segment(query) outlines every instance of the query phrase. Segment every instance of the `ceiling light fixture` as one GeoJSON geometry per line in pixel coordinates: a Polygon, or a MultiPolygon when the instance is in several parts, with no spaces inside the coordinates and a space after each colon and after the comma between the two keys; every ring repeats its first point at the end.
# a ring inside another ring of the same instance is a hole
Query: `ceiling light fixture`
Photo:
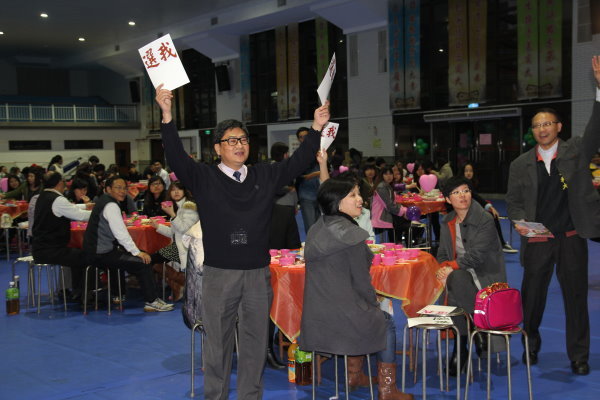
{"type": "Polygon", "coordinates": [[[48,18],[48,14],[46,13],[41,13],[40,16],[42,18],[48,18]]]}
{"type": "Polygon", "coordinates": [[[0,35],[4,35],[4,32],[2,31],[0,31],[0,35]]]}
{"type": "Polygon", "coordinates": [[[84,37],[80,37],[79,36],[78,41],[83,42],[86,40],[84,37]]]}
{"type": "Polygon", "coordinates": [[[135,26],[136,25],[135,21],[129,21],[128,24],[130,26],[135,26]]]}

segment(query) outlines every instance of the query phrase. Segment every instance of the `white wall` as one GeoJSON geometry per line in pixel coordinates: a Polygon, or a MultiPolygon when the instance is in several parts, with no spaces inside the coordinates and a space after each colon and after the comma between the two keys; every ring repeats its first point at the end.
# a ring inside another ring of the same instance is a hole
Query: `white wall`
{"type": "Polygon", "coordinates": [[[232,90],[219,92],[215,78],[216,98],[216,112],[217,122],[227,119],[232,119],[241,120],[242,116],[242,101],[240,89],[240,77],[239,58],[227,62],[229,70],[230,86],[232,90]]]}
{"type": "MultiPolygon", "coordinates": [[[[378,33],[378,29],[357,33],[358,55],[358,76],[350,76],[349,63],[348,61],[348,104],[349,126],[349,147],[362,151],[364,157],[375,156],[394,156],[394,131],[392,115],[389,110],[389,80],[388,73],[378,73],[378,33]]],[[[348,47],[348,56],[350,52],[348,47]]]]}
{"type": "Polygon", "coordinates": [[[600,54],[600,35],[594,35],[591,42],[577,43],[578,11],[578,3],[576,0],[573,5],[572,66],[572,108],[571,112],[572,116],[572,136],[581,136],[590,117],[595,96],[596,90],[596,83],[592,72],[591,61],[592,56],[600,54]]]}
{"type": "MultiPolygon", "coordinates": [[[[135,129],[64,129],[60,130],[52,129],[4,129],[0,130],[0,165],[25,167],[34,163],[46,167],[51,158],[58,154],[62,155],[65,165],[81,156],[86,160],[91,155],[96,155],[104,165],[108,165],[115,162],[114,142],[131,142],[131,161],[138,160],[138,144],[139,130],[135,129]],[[20,151],[9,151],[9,140],[52,140],[52,150],[20,151]],[[104,148],[100,150],[95,149],[85,150],[64,150],[64,140],[72,140],[76,138],[83,140],[103,140],[104,148]]],[[[144,140],[146,148],[149,143],[144,140]]]]}

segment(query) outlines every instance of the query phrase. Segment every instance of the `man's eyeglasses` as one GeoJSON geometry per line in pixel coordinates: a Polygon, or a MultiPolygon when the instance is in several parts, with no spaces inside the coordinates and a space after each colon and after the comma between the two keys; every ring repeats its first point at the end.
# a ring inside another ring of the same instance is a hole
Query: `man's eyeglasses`
{"type": "Polygon", "coordinates": [[[542,127],[549,127],[553,124],[557,124],[560,122],[558,121],[545,121],[547,122],[537,123],[532,125],[532,129],[536,130],[541,128],[542,127]]]}
{"type": "Polygon", "coordinates": [[[249,137],[245,136],[241,137],[230,137],[226,139],[219,140],[218,142],[220,143],[227,142],[230,146],[234,146],[238,144],[239,143],[243,145],[245,145],[249,144],[249,137]]]}
{"type": "Polygon", "coordinates": [[[466,194],[471,193],[471,189],[465,189],[461,190],[458,190],[450,192],[450,195],[455,195],[466,194]]]}

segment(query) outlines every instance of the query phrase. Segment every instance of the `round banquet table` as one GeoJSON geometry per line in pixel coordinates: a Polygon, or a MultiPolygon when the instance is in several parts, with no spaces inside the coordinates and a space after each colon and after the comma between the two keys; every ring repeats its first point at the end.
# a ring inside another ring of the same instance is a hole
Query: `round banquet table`
{"type": "MultiPolygon", "coordinates": [[[[171,243],[171,239],[156,232],[156,231],[151,225],[144,225],[140,226],[128,226],[127,229],[132,238],[139,249],[149,254],[152,254],[171,243]]],[[[82,248],[85,229],[83,228],[71,228],[71,238],[68,247],[78,248],[82,248]]]]}
{"type": "Polygon", "coordinates": [[[446,211],[446,201],[405,201],[401,200],[401,197],[397,195],[395,199],[397,204],[398,203],[405,207],[416,206],[420,209],[422,215],[438,212],[442,212],[446,211]]]}
{"type": "Polygon", "coordinates": [[[127,191],[128,189],[128,193],[134,200],[140,192],[143,192],[147,190],[147,186],[146,184],[138,183],[129,183],[128,186],[127,191]]]}
{"type": "MultiPolygon", "coordinates": [[[[370,268],[372,283],[378,294],[402,300],[402,309],[407,317],[415,317],[419,309],[436,301],[442,292],[444,287],[436,278],[435,274],[439,267],[438,263],[431,254],[421,251],[417,259],[406,261],[390,266],[377,265],[370,268]]],[[[273,321],[287,338],[293,341],[299,336],[303,301],[305,268],[301,266],[291,266],[283,267],[279,265],[271,264],[270,267],[273,292],[273,299],[270,316],[273,321]]]]}
{"type": "Polygon", "coordinates": [[[28,209],[29,203],[24,201],[17,202],[5,202],[0,205],[0,216],[4,213],[8,213],[13,219],[25,213],[27,213],[28,209]]]}

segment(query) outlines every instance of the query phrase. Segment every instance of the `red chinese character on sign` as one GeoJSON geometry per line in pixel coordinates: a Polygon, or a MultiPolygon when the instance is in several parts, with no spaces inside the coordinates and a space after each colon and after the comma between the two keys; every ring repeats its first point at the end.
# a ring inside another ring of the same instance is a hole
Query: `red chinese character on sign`
{"type": "Polygon", "coordinates": [[[167,42],[163,42],[159,48],[158,50],[163,61],[167,61],[167,58],[172,57],[177,57],[176,52],[169,47],[171,43],[167,42]]]}
{"type": "Polygon", "coordinates": [[[325,137],[330,137],[335,138],[335,127],[332,126],[328,128],[326,134],[325,132],[325,137]]]}
{"type": "Polygon", "coordinates": [[[144,63],[148,69],[154,67],[158,67],[160,63],[158,63],[155,57],[151,48],[146,51],[146,55],[142,57],[144,59],[144,63]]]}

